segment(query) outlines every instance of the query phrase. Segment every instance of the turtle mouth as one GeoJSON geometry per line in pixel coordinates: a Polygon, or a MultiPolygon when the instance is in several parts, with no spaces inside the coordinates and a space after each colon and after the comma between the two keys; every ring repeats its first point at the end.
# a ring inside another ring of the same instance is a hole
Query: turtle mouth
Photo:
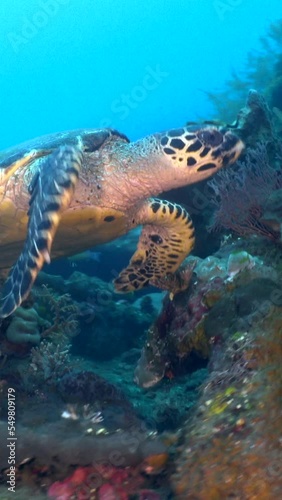
{"type": "Polygon", "coordinates": [[[244,149],[244,144],[240,138],[236,135],[229,131],[223,132],[223,141],[220,145],[212,154],[213,159],[217,159],[218,157],[222,156],[222,165],[225,166],[228,164],[235,163],[238,158],[241,154],[244,149]]]}

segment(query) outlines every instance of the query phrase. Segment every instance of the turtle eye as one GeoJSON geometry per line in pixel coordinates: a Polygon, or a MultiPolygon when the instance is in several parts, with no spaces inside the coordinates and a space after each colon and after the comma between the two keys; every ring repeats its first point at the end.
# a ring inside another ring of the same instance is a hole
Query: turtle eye
{"type": "Polygon", "coordinates": [[[205,129],[207,130],[202,130],[199,134],[199,139],[206,144],[215,147],[219,145],[223,142],[223,136],[218,130],[214,129],[205,129]]]}

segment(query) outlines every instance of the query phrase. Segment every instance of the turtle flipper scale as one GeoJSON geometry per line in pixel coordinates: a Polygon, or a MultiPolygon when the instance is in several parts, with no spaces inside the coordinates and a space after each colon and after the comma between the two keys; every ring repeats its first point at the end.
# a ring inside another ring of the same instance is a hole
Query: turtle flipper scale
{"type": "Polygon", "coordinates": [[[28,213],[29,217],[26,240],[21,254],[11,271],[4,286],[1,302],[0,318],[7,317],[16,309],[27,296],[44,262],[50,262],[50,252],[52,244],[62,213],[71,201],[80,170],[82,159],[81,149],[77,147],[65,146],[55,151],[42,162],[39,170],[32,180],[29,190],[31,195],[30,204],[28,213]]]}
{"type": "Polygon", "coordinates": [[[139,241],[137,250],[131,259],[128,267],[124,269],[114,281],[115,289],[119,292],[129,292],[137,290],[149,284],[153,284],[166,276],[174,273],[179,267],[183,261],[193,248],[195,239],[194,236],[194,228],[190,217],[186,210],[179,205],[158,199],[150,199],[147,204],[143,206],[137,217],[138,221],[144,225],[139,241]]]}

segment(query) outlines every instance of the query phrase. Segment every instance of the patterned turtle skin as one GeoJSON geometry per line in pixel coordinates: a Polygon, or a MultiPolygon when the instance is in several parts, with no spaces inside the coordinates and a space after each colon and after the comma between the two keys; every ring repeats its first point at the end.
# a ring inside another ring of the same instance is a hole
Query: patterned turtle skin
{"type": "Polygon", "coordinates": [[[70,131],[42,137],[3,152],[0,156],[0,271],[3,277],[11,269],[2,291],[0,317],[8,317],[27,296],[43,264],[51,259],[75,254],[89,248],[115,239],[139,225],[143,226],[137,248],[129,264],[114,281],[115,289],[121,292],[134,291],[174,273],[194,247],[194,228],[190,217],[184,207],[154,197],[160,193],[206,179],[223,167],[236,161],[243,148],[243,144],[237,136],[225,129],[198,126],[176,129],[148,136],[135,142],[129,142],[125,136],[112,129],[91,129],[70,131]]]}

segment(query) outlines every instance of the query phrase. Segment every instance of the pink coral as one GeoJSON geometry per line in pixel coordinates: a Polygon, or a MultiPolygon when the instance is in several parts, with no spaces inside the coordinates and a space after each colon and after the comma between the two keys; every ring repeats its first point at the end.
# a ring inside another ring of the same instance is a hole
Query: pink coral
{"type": "Polygon", "coordinates": [[[159,494],[149,489],[143,489],[142,486],[145,480],[144,476],[140,473],[140,469],[131,467],[120,468],[109,465],[97,465],[94,467],[78,467],[73,474],[62,481],[57,481],[50,486],[48,492],[48,498],[55,500],[68,500],[73,497],[79,500],[87,500],[95,492],[97,500],[128,500],[133,495],[137,495],[138,500],[161,500],[159,494]]]}
{"type": "Polygon", "coordinates": [[[128,495],[124,492],[120,491],[119,493],[117,490],[114,486],[108,483],[105,484],[100,487],[99,492],[98,500],[128,500],[128,495]]]}
{"type": "Polygon", "coordinates": [[[63,481],[57,481],[51,485],[48,491],[48,497],[52,499],[59,500],[69,500],[75,493],[78,500],[84,500],[88,497],[82,496],[82,491],[79,491],[80,487],[86,483],[89,475],[94,468],[88,467],[78,467],[72,475],[67,478],[63,481]]]}

